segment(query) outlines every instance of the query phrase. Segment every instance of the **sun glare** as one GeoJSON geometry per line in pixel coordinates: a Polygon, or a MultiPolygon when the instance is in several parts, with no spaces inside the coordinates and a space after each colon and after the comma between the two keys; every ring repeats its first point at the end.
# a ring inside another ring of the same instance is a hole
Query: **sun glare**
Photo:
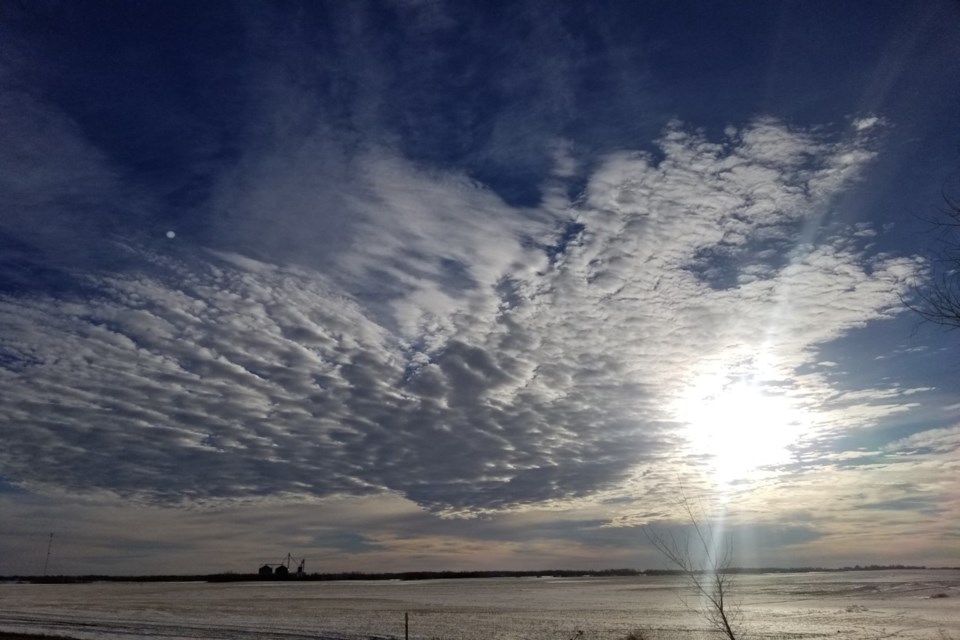
{"type": "Polygon", "coordinates": [[[701,377],[678,398],[675,408],[675,416],[686,425],[686,434],[690,453],[707,457],[714,477],[719,483],[727,483],[753,475],[763,467],[785,463],[790,459],[789,446],[799,438],[805,427],[805,416],[787,396],[765,388],[762,383],[733,379],[728,375],[714,375],[701,377]]]}

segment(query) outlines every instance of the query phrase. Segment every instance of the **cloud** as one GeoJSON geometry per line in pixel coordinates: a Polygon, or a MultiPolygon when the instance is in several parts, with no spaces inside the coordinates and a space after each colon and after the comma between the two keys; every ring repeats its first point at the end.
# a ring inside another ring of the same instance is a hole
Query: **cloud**
{"type": "MultiPolygon", "coordinates": [[[[630,485],[643,492],[678,469],[702,472],[706,458],[693,452],[675,404],[698,380],[749,381],[805,418],[811,452],[823,436],[854,427],[864,417],[823,375],[799,372],[820,360],[819,348],[898,311],[898,295],[920,265],[911,257],[870,254],[857,236],[864,229],[832,223],[831,203],[862,171],[874,153],[866,130],[838,140],[762,118],[713,142],[675,122],[660,137],[660,160],[641,153],[614,153],[598,164],[578,201],[536,209],[511,207],[474,181],[410,165],[397,156],[374,151],[354,157],[339,181],[312,182],[313,168],[329,162],[318,137],[225,178],[211,208],[236,213],[237,233],[252,240],[263,230],[267,242],[249,251],[196,251],[180,243],[166,254],[126,245],[139,268],[117,273],[95,268],[75,272],[84,289],[61,294],[23,293],[0,298],[4,334],[0,340],[4,476],[26,487],[107,492],[160,504],[397,493],[434,512],[463,514],[533,505],[561,505],[630,485]],[[299,256],[312,250],[317,256],[269,264],[268,255],[299,256]],[[294,252],[279,248],[301,237],[294,252]],[[267,220],[283,229],[267,233],[267,220]]],[[[884,389],[863,388],[872,421],[882,420],[904,406],[884,389]]]]}
{"type": "Polygon", "coordinates": [[[73,270],[86,268],[125,269],[124,255],[113,251],[118,238],[146,241],[152,233],[149,220],[156,211],[154,199],[132,186],[107,152],[95,143],[77,119],[54,104],[27,79],[48,71],[34,56],[5,25],[0,25],[0,36],[10,43],[0,58],[0,128],[3,132],[3,143],[0,147],[0,198],[4,203],[4,213],[0,218],[0,290],[9,292],[74,288],[73,270]]]}
{"type": "Polygon", "coordinates": [[[5,203],[5,212],[0,221],[0,240],[4,241],[3,276],[5,286],[30,286],[31,274],[22,272],[22,264],[27,261],[42,262],[47,269],[92,262],[104,245],[103,240],[112,230],[98,214],[105,208],[123,206],[125,198],[118,176],[102,152],[86,141],[77,124],[68,117],[24,91],[15,90],[5,86],[0,93],[0,127],[4,132],[4,142],[0,151],[0,197],[5,203]]]}
{"type": "Polygon", "coordinates": [[[884,452],[896,455],[931,454],[948,454],[960,448],[960,425],[945,428],[924,430],[887,444],[883,448],[884,452]]]}

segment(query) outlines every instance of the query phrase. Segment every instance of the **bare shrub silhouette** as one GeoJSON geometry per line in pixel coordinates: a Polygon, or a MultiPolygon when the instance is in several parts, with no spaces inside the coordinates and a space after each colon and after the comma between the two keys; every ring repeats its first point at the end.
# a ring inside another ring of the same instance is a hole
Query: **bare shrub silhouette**
{"type": "Polygon", "coordinates": [[[732,564],[733,556],[731,544],[717,535],[700,503],[695,510],[681,486],[678,505],[684,512],[691,532],[678,536],[671,532],[659,533],[647,526],[643,527],[646,538],[674,567],[680,571],[688,584],[694,591],[700,603],[695,606],[684,599],[684,605],[701,615],[713,629],[721,633],[730,640],[738,640],[741,613],[739,605],[731,600],[733,581],[732,564]]]}

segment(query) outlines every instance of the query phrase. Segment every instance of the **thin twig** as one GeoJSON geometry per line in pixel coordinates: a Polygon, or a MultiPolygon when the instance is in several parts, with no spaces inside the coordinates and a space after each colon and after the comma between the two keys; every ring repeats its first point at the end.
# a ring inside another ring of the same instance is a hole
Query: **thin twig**
{"type": "MultiPolygon", "coordinates": [[[[686,516],[696,539],[691,544],[702,548],[703,560],[697,562],[691,549],[690,536],[686,535],[681,543],[671,530],[664,534],[655,532],[648,527],[643,528],[645,536],[655,549],[680,571],[699,597],[707,603],[705,607],[698,610],[712,627],[723,634],[729,640],[737,640],[736,630],[739,607],[730,605],[728,596],[732,585],[730,570],[732,563],[732,550],[727,543],[722,553],[718,553],[715,543],[716,539],[712,527],[704,516],[705,512],[701,504],[698,513],[692,506],[681,486],[679,492],[678,504],[686,516]]],[[[685,600],[684,605],[691,608],[685,600]]]]}

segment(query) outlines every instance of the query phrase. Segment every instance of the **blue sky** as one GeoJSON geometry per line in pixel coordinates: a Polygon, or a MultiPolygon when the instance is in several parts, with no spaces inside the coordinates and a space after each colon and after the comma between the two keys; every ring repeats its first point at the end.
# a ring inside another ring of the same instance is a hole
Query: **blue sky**
{"type": "Polygon", "coordinates": [[[739,565],[954,564],[958,550],[960,414],[955,335],[925,323],[904,307],[937,271],[931,224],[960,171],[960,8],[953,2],[744,2],[458,3],[394,0],[350,3],[8,2],[0,6],[0,447],[0,574],[40,572],[50,531],[57,535],[53,570],[66,573],[248,570],[291,552],[318,570],[366,570],[662,566],[640,528],[681,526],[678,492],[697,497],[709,519],[733,536],[739,565]]]}

